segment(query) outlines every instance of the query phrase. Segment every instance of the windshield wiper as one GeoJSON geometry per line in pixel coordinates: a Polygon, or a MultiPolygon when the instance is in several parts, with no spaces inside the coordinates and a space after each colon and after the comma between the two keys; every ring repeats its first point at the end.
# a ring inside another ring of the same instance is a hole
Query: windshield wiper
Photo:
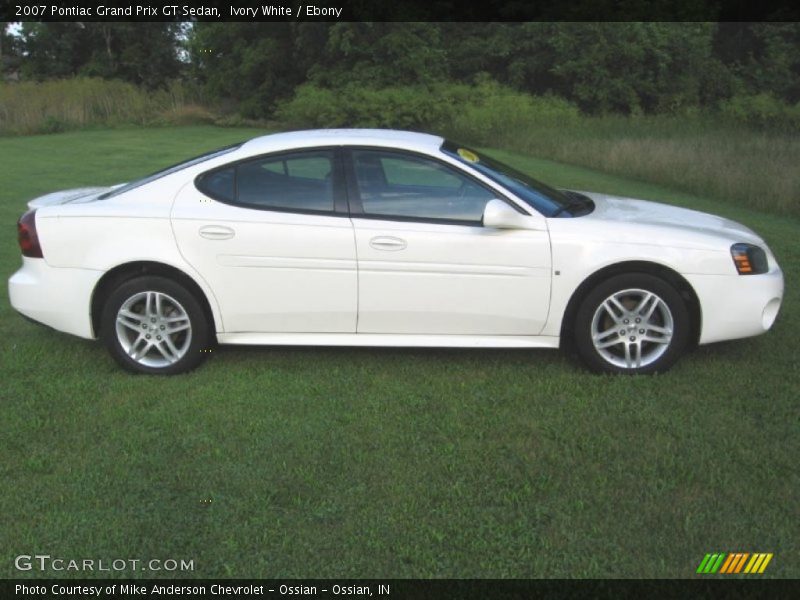
{"type": "Polygon", "coordinates": [[[568,203],[559,207],[554,213],[550,215],[551,218],[559,215],[566,211],[574,212],[576,209],[580,209],[586,206],[585,201],[575,198],[568,203]]]}

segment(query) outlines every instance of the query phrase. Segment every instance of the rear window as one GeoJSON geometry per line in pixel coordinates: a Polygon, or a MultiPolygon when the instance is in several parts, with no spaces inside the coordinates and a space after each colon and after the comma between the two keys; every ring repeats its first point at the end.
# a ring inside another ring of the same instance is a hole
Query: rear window
{"type": "Polygon", "coordinates": [[[266,210],[325,213],[334,211],[334,198],[332,174],[334,166],[334,153],[330,150],[307,150],[303,151],[261,157],[218,168],[199,176],[196,180],[196,187],[203,193],[219,201],[244,207],[266,210]]]}
{"type": "Polygon", "coordinates": [[[151,182],[178,171],[231,152],[239,148],[245,142],[240,142],[235,144],[213,150],[200,155],[165,168],[149,175],[145,177],[123,185],[110,191],[98,196],[98,200],[104,199],[116,196],[151,182]]]}

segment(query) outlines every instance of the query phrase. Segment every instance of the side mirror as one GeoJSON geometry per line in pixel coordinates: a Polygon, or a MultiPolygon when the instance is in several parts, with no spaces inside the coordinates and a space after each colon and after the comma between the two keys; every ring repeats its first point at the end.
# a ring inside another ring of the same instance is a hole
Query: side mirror
{"type": "Polygon", "coordinates": [[[518,212],[500,199],[493,199],[486,204],[483,215],[483,226],[501,229],[537,229],[534,220],[518,212]]]}

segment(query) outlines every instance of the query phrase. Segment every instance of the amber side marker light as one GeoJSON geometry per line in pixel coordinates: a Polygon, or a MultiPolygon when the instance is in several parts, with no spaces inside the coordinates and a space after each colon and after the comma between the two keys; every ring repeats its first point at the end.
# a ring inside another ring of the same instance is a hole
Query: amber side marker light
{"type": "Polygon", "coordinates": [[[768,272],[768,263],[765,251],[761,248],[752,244],[738,243],[731,246],[731,254],[737,270],[740,275],[762,274],[768,272]]]}

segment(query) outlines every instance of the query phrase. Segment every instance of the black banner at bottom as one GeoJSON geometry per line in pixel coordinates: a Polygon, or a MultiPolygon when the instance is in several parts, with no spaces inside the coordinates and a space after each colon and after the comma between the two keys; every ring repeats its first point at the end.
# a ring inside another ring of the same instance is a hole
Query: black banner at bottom
{"type": "Polygon", "coordinates": [[[146,598],[159,599],[176,598],[205,599],[262,598],[266,599],[299,598],[322,600],[373,598],[383,600],[501,600],[565,598],[584,599],[588,598],[621,600],[625,598],[736,599],[764,598],[775,599],[800,597],[800,580],[742,579],[699,578],[680,580],[554,580],[486,580],[415,580],[411,579],[381,580],[272,580],[233,580],[169,579],[147,580],[98,579],[32,579],[0,581],[0,599],[89,599],[146,598]]]}

